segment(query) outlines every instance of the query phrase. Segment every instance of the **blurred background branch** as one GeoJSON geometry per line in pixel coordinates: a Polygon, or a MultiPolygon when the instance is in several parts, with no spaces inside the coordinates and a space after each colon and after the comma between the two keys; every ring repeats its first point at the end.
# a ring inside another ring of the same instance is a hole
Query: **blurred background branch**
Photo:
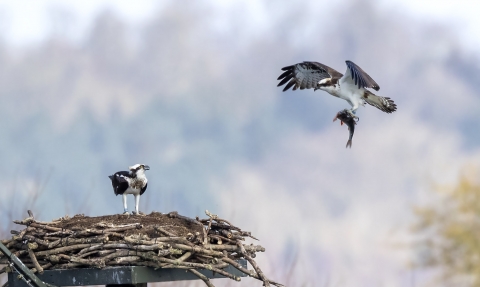
{"type": "Polygon", "coordinates": [[[418,252],[418,263],[420,267],[437,269],[439,276],[439,281],[433,284],[443,282],[442,285],[450,284],[450,286],[480,286],[480,168],[468,168],[461,173],[456,184],[452,186],[435,186],[432,203],[414,209],[417,221],[412,230],[417,236],[415,247],[418,252]]]}

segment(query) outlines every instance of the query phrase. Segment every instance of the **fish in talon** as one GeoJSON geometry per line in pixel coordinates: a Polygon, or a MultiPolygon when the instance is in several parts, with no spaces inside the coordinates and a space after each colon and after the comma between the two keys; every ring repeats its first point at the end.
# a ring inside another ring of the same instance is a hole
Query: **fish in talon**
{"type": "Polygon", "coordinates": [[[341,125],[346,124],[349,130],[349,138],[346,145],[346,148],[350,147],[351,149],[353,135],[354,135],[355,126],[358,119],[357,117],[357,120],[353,117],[350,115],[349,110],[345,109],[337,113],[338,114],[334,117],[333,121],[340,120],[341,124],[341,125]]]}

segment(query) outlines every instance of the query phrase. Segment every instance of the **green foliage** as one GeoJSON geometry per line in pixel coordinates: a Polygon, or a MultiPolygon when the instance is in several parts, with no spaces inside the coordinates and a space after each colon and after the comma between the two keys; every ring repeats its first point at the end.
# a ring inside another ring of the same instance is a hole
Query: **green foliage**
{"type": "Polygon", "coordinates": [[[458,284],[470,286],[480,286],[480,183],[473,177],[464,172],[454,187],[437,187],[433,189],[440,194],[440,200],[427,206],[414,208],[417,219],[416,223],[413,227],[413,232],[420,237],[415,244],[420,256],[419,263],[421,267],[437,267],[440,271],[442,282],[454,282],[458,284]]]}

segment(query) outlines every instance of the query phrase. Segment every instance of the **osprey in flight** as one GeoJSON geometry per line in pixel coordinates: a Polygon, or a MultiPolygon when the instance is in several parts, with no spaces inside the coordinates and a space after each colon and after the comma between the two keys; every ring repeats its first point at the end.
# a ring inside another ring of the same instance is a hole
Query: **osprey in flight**
{"type": "Polygon", "coordinates": [[[136,164],[130,167],[129,166],[129,171],[119,171],[114,174],[109,176],[111,180],[115,195],[121,194],[123,196],[124,214],[128,214],[127,203],[127,194],[133,194],[135,198],[135,210],[134,214],[139,214],[139,201],[140,197],[146,190],[148,181],[145,175],[145,171],[150,169],[148,165],[140,164],[136,164]]]}
{"type": "Polygon", "coordinates": [[[281,86],[287,83],[283,91],[286,91],[293,86],[293,90],[300,88],[300,90],[314,88],[314,91],[318,89],[325,91],[334,96],[345,100],[352,106],[352,110],[348,110],[352,117],[359,119],[355,115],[356,111],[360,105],[364,106],[366,102],[384,112],[389,113],[396,111],[396,104],[389,97],[382,97],[374,94],[367,89],[368,87],[377,91],[381,88],[369,75],[358,66],[350,61],[346,61],[347,69],[345,75],[327,66],[317,62],[304,61],[304,62],[282,68],[284,72],[277,79],[282,81],[277,85],[281,86]]]}

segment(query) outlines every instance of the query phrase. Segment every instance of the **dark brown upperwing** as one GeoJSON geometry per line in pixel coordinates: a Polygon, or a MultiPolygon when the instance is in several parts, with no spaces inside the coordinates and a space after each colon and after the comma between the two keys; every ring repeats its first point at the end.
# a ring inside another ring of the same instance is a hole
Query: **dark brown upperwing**
{"type": "Polygon", "coordinates": [[[277,86],[281,86],[287,83],[283,91],[286,91],[293,86],[293,90],[300,88],[301,90],[305,89],[316,88],[320,80],[327,78],[341,78],[343,75],[337,71],[327,66],[317,62],[304,61],[304,62],[282,68],[285,72],[280,75],[277,80],[281,80],[277,86]]]}
{"type": "Polygon", "coordinates": [[[364,71],[357,65],[356,64],[352,62],[347,60],[346,63],[347,67],[349,70],[353,80],[356,86],[357,84],[358,88],[362,88],[361,87],[367,88],[371,88],[377,91],[380,89],[379,85],[364,71]]]}
{"type": "Polygon", "coordinates": [[[343,75],[343,74],[332,68],[326,65],[316,62],[308,62],[311,63],[313,65],[315,65],[324,70],[329,74],[332,79],[340,79],[343,75]]]}

